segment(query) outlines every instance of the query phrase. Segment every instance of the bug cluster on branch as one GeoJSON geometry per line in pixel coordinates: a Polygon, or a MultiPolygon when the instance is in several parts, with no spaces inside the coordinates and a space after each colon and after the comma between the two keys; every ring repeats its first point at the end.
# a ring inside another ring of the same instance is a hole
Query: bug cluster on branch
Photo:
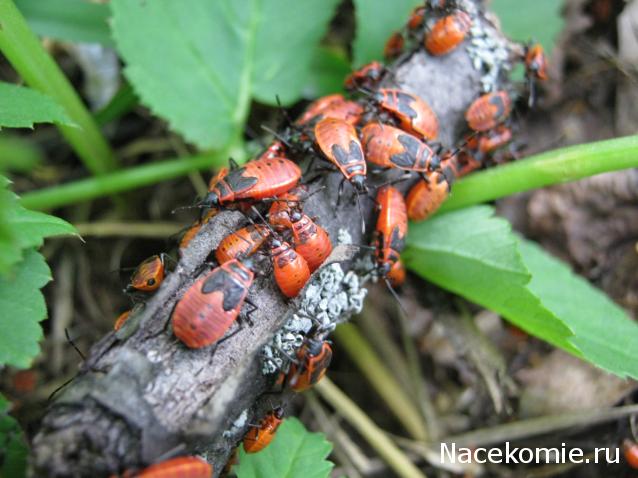
{"type": "MultiPolygon", "coordinates": [[[[333,240],[321,225],[322,219],[306,215],[303,201],[320,190],[314,183],[326,169],[342,176],[336,201],[337,208],[344,194],[349,194],[360,206],[361,197],[375,202],[378,217],[369,244],[361,248],[374,250],[371,274],[385,281],[392,288],[402,285],[406,275],[400,256],[405,244],[409,220],[420,221],[432,215],[449,195],[454,180],[483,166],[512,158],[512,151],[504,151],[513,139],[509,123],[515,92],[502,89],[485,91],[466,110],[467,134],[455,150],[448,150],[438,143],[439,119],[427,102],[415,94],[395,88],[379,87],[381,82],[390,83],[395,71],[375,61],[351,73],[343,82],[348,95],[332,94],[313,101],[296,121],[290,120],[262,154],[240,166],[233,162],[210,180],[208,193],[196,206],[201,209],[200,219],[185,232],[178,247],[181,254],[203,226],[225,208],[243,211],[247,225],[228,234],[214,251],[214,266],[191,286],[178,301],[172,314],[171,331],[188,349],[214,348],[251,322],[251,314],[257,307],[246,298],[257,275],[271,276],[282,295],[289,299],[297,298],[317,270],[316,279],[341,271],[335,290],[305,288],[314,303],[326,291],[326,320],[316,318],[322,311],[305,307],[306,315],[287,328],[264,351],[265,373],[278,373],[277,385],[299,393],[317,383],[325,374],[332,357],[331,345],[326,339],[336,320],[334,316],[359,309],[363,297],[358,282],[349,290],[359,299],[349,304],[344,287],[350,287],[338,264],[321,267],[332,252],[333,240]],[[367,174],[399,169],[403,175],[391,182],[372,187],[367,174]],[[344,306],[331,315],[327,313],[329,303],[338,294],[344,294],[344,306]],[[394,182],[417,179],[404,197],[394,182]],[[311,158],[304,174],[298,163],[311,158]]],[[[427,0],[413,11],[403,29],[389,37],[384,53],[397,64],[419,49],[425,49],[432,58],[449,54],[465,42],[481,46],[480,34],[473,39],[477,10],[461,0],[427,0]]],[[[156,255],[143,262],[134,273],[126,290],[138,294],[150,294],[159,287],[166,274],[165,255],[156,255]]],[[[269,445],[284,415],[281,407],[275,407],[242,438],[245,451],[251,454],[269,445]]],[[[179,457],[143,470],[136,476],[161,477],[159,470],[176,470],[191,478],[211,476],[211,467],[196,457],[179,457]]],[[[530,99],[535,81],[547,78],[545,57],[540,45],[528,45],[510,62],[521,61],[526,67],[530,99]]],[[[131,314],[128,310],[117,319],[114,328],[118,330],[131,314]]]]}

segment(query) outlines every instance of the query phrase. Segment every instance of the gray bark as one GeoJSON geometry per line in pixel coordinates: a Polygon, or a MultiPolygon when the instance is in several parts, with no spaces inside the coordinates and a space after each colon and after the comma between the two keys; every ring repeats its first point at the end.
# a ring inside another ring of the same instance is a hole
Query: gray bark
{"type": "MultiPolygon", "coordinates": [[[[263,376],[261,350],[294,314],[309,315],[308,304],[321,297],[304,297],[309,287],[295,300],[285,301],[268,274],[257,277],[248,297],[259,307],[253,316],[253,325],[245,327],[219,345],[197,350],[186,349],[172,333],[170,317],[175,304],[191,284],[209,269],[205,264],[206,258],[228,232],[246,221],[238,212],[225,211],[204,227],[160,288],[118,333],[111,332],[94,346],[74,381],[65,388],[51,405],[34,440],[31,461],[32,473],[38,476],[103,476],[155,462],[163,454],[174,452],[181,454],[201,453],[214,465],[216,475],[220,472],[231,450],[246,432],[271,406],[272,395],[263,396],[271,387],[276,374],[263,376]]],[[[444,57],[433,58],[420,49],[395,68],[387,83],[417,94],[429,102],[440,120],[442,144],[451,147],[458,144],[464,123],[463,112],[480,92],[486,75],[476,69],[465,46],[444,57]]],[[[339,208],[335,207],[340,173],[329,173],[317,183],[327,188],[311,197],[303,209],[329,232],[334,244],[340,230],[348,231],[352,244],[368,244],[374,225],[374,203],[362,198],[367,233],[362,236],[357,206],[349,200],[351,189],[346,185],[346,196],[339,208]]],[[[328,262],[337,262],[345,272],[353,268],[352,255],[364,252],[352,247],[338,246],[328,262]]],[[[495,41],[503,41],[488,21],[477,15],[474,25],[495,41]]],[[[373,184],[388,181],[389,174],[370,179],[373,184]]],[[[315,292],[322,268],[313,276],[315,292]]],[[[405,191],[412,183],[407,181],[396,185],[405,191]]],[[[496,77],[499,82],[503,72],[499,69],[496,77]]],[[[286,401],[285,395],[275,399],[286,401]]]]}

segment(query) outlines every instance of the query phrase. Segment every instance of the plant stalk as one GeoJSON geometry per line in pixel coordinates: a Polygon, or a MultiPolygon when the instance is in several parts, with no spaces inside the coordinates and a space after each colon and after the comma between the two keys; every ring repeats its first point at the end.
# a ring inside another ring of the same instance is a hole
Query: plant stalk
{"type": "Polygon", "coordinates": [[[81,180],[28,193],[22,196],[21,204],[28,209],[41,210],[47,210],[96,198],[130,190],[186,175],[192,171],[208,169],[215,164],[215,156],[207,155],[199,155],[190,157],[180,158],[145,165],[127,169],[102,176],[81,180]]]}
{"type": "Polygon", "coordinates": [[[638,167],[638,136],[630,136],[620,138],[572,146],[532,156],[525,159],[473,174],[455,184],[451,196],[437,212],[448,211],[493,200],[514,194],[555,184],[564,183],[607,172],[638,167]]]}
{"type": "Polygon", "coordinates": [[[77,126],[56,125],[60,131],[85,165],[94,174],[102,174],[117,168],[117,162],[106,140],[100,131],[93,118],[62,71],[43,47],[40,41],[27,24],[24,18],[12,0],[0,0],[0,50],[29,86],[48,95],[64,108],[69,117],[77,126]]]}
{"type": "Polygon", "coordinates": [[[314,388],[316,392],[334,408],[349,423],[353,426],[379,455],[395,472],[399,476],[405,478],[426,478],[425,474],[418,469],[410,460],[360,408],[335,385],[328,378],[324,378],[314,388]]]}

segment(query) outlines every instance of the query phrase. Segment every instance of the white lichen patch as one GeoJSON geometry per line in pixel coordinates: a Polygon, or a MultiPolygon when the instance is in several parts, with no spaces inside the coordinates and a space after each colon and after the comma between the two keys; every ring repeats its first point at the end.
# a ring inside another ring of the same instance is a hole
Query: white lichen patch
{"type": "Polygon", "coordinates": [[[481,89],[485,93],[499,89],[503,73],[511,70],[512,66],[510,61],[511,55],[507,41],[484,18],[479,18],[480,13],[473,2],[461,1],[460,6],[472,17],[473,22],[465,48],[472,62],[474,69],[481,73],[481,89]]]}
{"type": "Polygon", "coordinates": [[[231,438],[238,433],[243,431],[248,419],[248,409],[244,409],[231,425],[229,429],[223,432],[223,436],[226,438],[231,438]]]}
{"type": "Polygon", "coordinates": [[[352,315],[360,312],[367,292],[356,273],[351,271],[345,274],[340,264],[332,263],[322,268],[319,273],[307,287],[303,296],[298,310],[274,336],[270,343],[262,349],[262,374],[271,374],[281,371],[286,372],[297,351],[304,341],[307,334],[312,331],[313,337],[321,339],[334,330],[337,324],[347,320],[352,315]]]}

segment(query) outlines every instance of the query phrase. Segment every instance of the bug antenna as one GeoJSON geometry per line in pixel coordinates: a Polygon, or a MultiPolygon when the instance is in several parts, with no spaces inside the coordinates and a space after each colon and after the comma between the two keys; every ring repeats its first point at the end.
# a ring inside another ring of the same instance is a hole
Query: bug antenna
{"type": "Polygon", "coordinates": [[[265,131],[271,134],[280,141],[290,148],[291,144],[281,135],[269,127],[264,125],[260,125],[261,128],[265,131]]]}
{"type": "Polygon", "coordinates": [[[358,88],[357,86],[357,91],[364,95],[369,97],[373,97],[374,93],[372,91],[360,86],[358,88]]]}
{"type": "Polygon", "coordinates": [[[63,384],[58,387],[48,396],[47,401],[48,402],[50,402],[59,392],[73,381],[75,380],[76,376],[73,376],[73,377],[64,382],[63,384]]]}
{"type": "Polygon", "coordinates": [[[457,147],[450,157],[450,158],[454,157],[460,153],[463,148],[468,144],[470,140],[477,136],[479,133],[478,131],[474,131],[468,136],[466,138],[461,145],[457,147]]]}
{"type": "Polygon", "coordinates": [[[409,317],[409,315],[407,311],[403,305],[396,291],[392,286],[388,278],[384,276],[384,280],[387,287],[390,292],[396,300],[402,312],[405,316],[405,317],[409,317]]]}
{"type": "Polygon", "coordinates": [[[194,204],[196,205],[182,206],[178,207],[172,210],[170,214],[174,214],[178,211],[192,209],[201,209],[206,207],[200,204],[194,204]]]}
{"type": "Polygon", "coordinates": [[[280,237],[274,230],[266,220],[264,217],[257,209],[253,204],[251,208],[254,213],[258,216],[263,223],[269,229],[274,238],[280,239],[280,237]]]}
{"type": "Polygon", "coordinates": [[[79,349],[70,337],[67,327],[64,330],[66,338],[68,342],[76,351],[84,362],[86,359],[84,355],[79,349]]]}
{"type": "Polygon", "coordinates": [[[284,118],[289,126],[293,124],[293,122],[288,113],[286,109],[283,107],[278,94],[275,95],[275,96],[278,107],[284,118]]]}

